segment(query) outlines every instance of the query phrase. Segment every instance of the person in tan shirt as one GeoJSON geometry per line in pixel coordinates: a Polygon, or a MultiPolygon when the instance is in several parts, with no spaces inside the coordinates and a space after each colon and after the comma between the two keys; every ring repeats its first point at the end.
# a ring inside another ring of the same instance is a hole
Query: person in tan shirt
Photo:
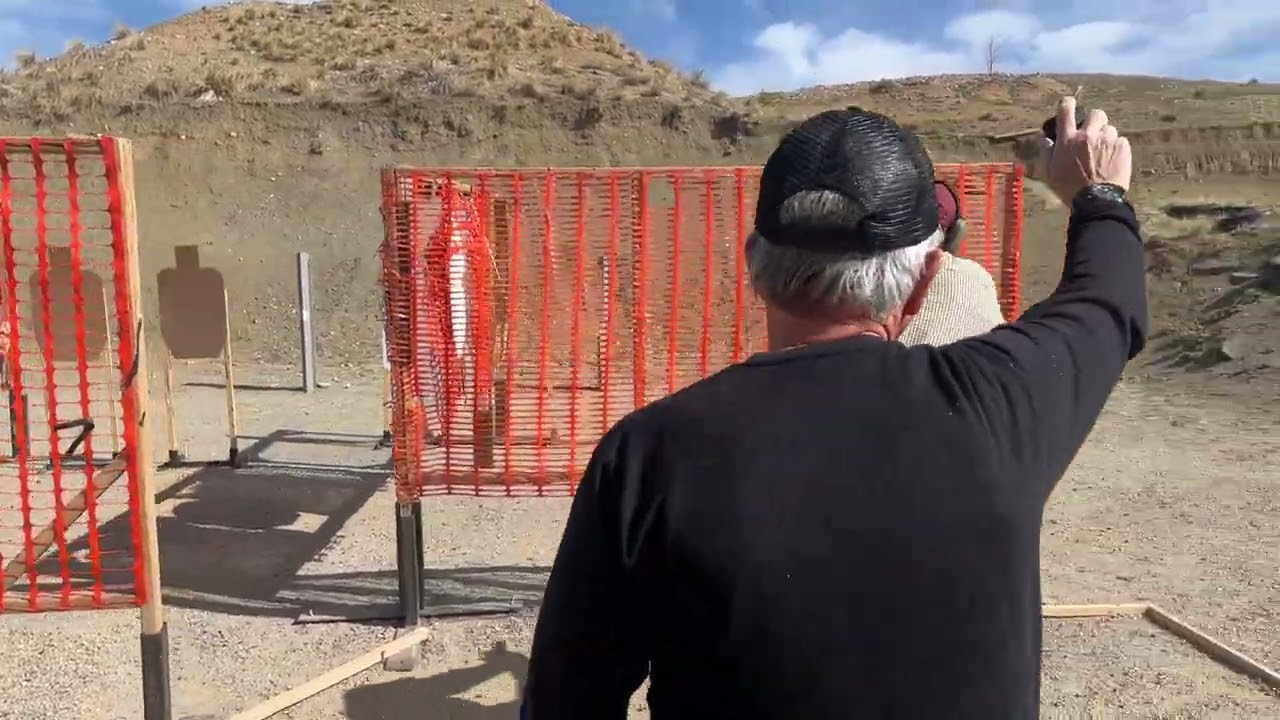
{"type": "Polygon", "coordinates": [[[905,345],[944,345],[987,332],[1005,322],[1000,306],[996,286],[990,274],[978,263],[955,254],[964,231],[964,221],[959,212],[958,197],[948,185],[940,181],[935,183],[939,212],[939,224],[944,233],[942,262],[919,312],[905,328],[899,339],[905,345]]]}

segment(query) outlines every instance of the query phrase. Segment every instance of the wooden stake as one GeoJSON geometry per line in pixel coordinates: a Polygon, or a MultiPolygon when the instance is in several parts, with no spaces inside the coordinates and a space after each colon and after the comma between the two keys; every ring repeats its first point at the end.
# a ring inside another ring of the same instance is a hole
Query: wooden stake
{"type": "Polygon", "coordinates": [[[180,449],[176,427],[175,392],[174,359],[166,345],[164,352],[164,394],[165,416],[169,462],[177,462],[180,457],[180,449]]]}
{"type": "Polygon", "coordinates": [[[382,400],[382,426],[384,440],[389,439],[392,426],[392,396],[391,373],[389,368],[383,368],[383,375],[382,400]]]}
{"type": "Polygon", "coordinates": [[[229,451],[229,463],[236,465],[238,458],[238,422],[234,383],[234,378],[231,323],[228,294],[224,286],[224,312],[226,319],[223,358],[228,425],[229,451]]]}
{"type": "Polygon", "coordinates": [[[160,575],[150,431],[146,424],[150,401],[146,346],[142,320],[144,309],[140,279],[136,200],[134,192],[134,173],[132,147],[128,139],[115,139],[120,187],[122,191],[123,229],[126,254],[125,278],[116,278],[128,283],[132,321],[136,322],[137,336],[135,340],[136,370],[126,391],[133,393],[138,415],[138,426],[132,455],[136,458],[139,502],[141,515],[139,524],[145,563],[145,603],[142,609],[143,633],[159,632],[164,625],[160,575]]]}
{"type": "Polygon", "coordinates": [[[118,421],[116,410],[116,392],[119,385],[119,379],[118,370],[114,355],[114,348],[110,308],[114,305],[108,301],[108,293],[106,283],[103,288],[104,312],[105,347],[107,361],[108,381],[105,388],[109,428],[112,440],[113,456],[118,455],[120,450],[120,437],[118,421]]]}
{"type": "Polygon", "coordinates": [[[128,321],[136,326],[134,373],[124,391],[132,394],[137,414],[134,447],[126,449],[120,458],[126,461],[132,456],[136,470],[138,513],[137,521],[143,564],[143,603],[141,609],[141,657],[145,720],[168,720],[172,714],[171,689],[167,632],[164,615],[157,528],[153,461],[150,428],[146,422],[150,406],[148,358],[145,339],[138,242],[137,216],[132,149],[129,140],[117,138],[114,143],[121,203],[123,231],[126,254],[125,278],[115,277],[116,282],[128,282],[131,316],[128,321]]]}
{"type": "Polygon", "coordinates": [[[1144,612],[1145,617],[1160,628],[1184,640],[1206,655],[1225,666],[1237,672],[1264,684],[1273,690],[1280,690],[1280,674],[1201,631],[1189,625],[1156,605],[1150,605],[1144,612]]]}
{"type": "Polygon", "coordinates": [[[383,661],[387,657],[418,645],[426,639],[432,627],[424,625],[353,659],[306,682],[258,705],[233,715],[229,720],[265,720],[383,661]]]}

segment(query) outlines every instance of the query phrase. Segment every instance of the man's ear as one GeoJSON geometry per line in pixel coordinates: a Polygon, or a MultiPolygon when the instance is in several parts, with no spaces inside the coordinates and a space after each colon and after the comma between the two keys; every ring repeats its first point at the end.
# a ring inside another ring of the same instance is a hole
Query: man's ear
{"type": "Polygon", "coordinates": [[[935,248],[926,255],[923,272],[903,307],[904,320],[911,318],[919,312],[923,305],[927,296],[929,287],[939,271],[943,260],[943,250],[935,248]]]}

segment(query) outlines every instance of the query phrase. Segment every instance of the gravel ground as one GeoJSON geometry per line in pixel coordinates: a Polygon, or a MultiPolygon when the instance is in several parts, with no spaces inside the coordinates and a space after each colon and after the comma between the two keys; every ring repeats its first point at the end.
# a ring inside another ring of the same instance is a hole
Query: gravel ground
{"type": "MultiPolygon", "coordinates": [[[[161,532],[177,718],[224,717],[314,676],[394,636],[392,628],[353,624],[292,625],[302,610],[330,613],[394,600],[391,491],[386,482],[385,453],[371,449],[380,429],[378,371],[343,369],[344,378],[310,396],[286,390],[240,390],[241,447],[260,462],[235,474],[221,468],[161,472],[161,532]]],[[[1046,601],[1082,603],[1152,600],[1270,666],[1280,665],[1280,560],[1268,548],[1280,547],[1280,488],[1274,478],[1278,419],[1266,404],[1218,400],[1148,385],[1123,385],[1047,512],[1043,551],[1046,601]]],[[[1280,718],[1280,697],[1219,667],[1188,646],[1138,619],[1045,621],[1044,717],[1280,718]]],[[[0,616],[0,717],[27,720],[130,720],[140,717],[136,611],[0,616]]],[[[400,674],[374,669],[304,702],[279,717],[301,719],[511,718],[534,618],[530,613],[494,620],[437,623],[417,672],[400,674]]],[[[429,582],[440,598],[536,599],[559,536],[567,501],[446,498],[427,501],[429,582]]],[[[225,455],[225,412],[220,388],[185,386],[179,398],[183,447],[193,459],[225,455]]],[[[290,374],[245,368],[237,381],[265,385],[297,383],[290,374]]],[[[155,426],[158,455],[164,451],[162,426],[155,426]]],[[[639,695],[633,716],[648,717],[639,695]]]]}

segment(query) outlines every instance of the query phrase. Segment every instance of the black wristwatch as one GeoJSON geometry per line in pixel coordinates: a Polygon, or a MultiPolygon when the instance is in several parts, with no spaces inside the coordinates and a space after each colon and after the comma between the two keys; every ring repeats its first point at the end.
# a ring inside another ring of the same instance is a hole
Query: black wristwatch
{"type": "Polygon", "coordinates": [[[1082,189],[1073,200],[1073,206],[1081,202],[1098,201],[1106,201],[1122,203],[1126,202],[1126,190],[1117,184],[1104,182],[1091,184],[1082,189]]]}
{"type": "Polygon", "coordinates": [[[1136,236],[1140,231],[1133,206],[1127,201],[1125,188],[1112,183],[1095,183],[1079,191],[1072,201],[1070,226],[1075,229],[1080,223],[1094,220],[1107,219],[1119,221],[1129,226],[1136,236]]]}

